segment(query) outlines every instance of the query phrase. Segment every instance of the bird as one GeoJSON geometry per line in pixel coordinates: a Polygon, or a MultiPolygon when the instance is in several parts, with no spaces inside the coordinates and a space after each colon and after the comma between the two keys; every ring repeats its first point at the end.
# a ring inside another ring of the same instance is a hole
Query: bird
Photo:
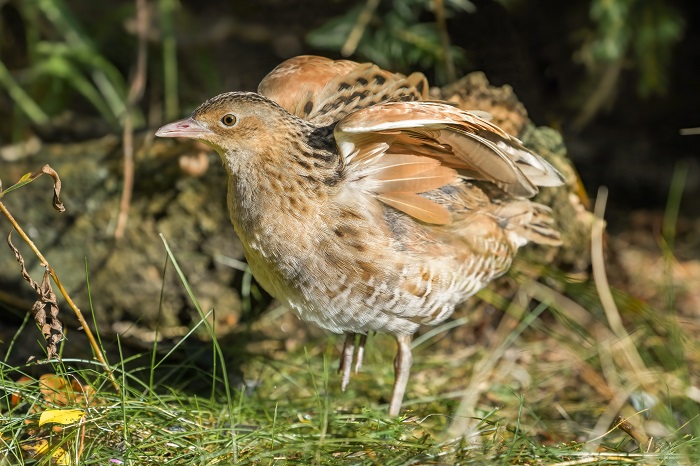
{"type": "Polygon", "coordinates": [[[240,239],[251,273],[263,288],[297,314],[299,319],[345,337],[339,365],[342,391],[348,387],[354,362],[355,373],[361,369],[367,335],[371,332],[389,333],[396,338],[395,377],[388,411],[392,417],[400,414],[413,360],[411,344],[413,334],[423,325],[435,325],[448,319],[459,305],[508,270],[518,249],[529,242],[558,247],[562,243],[550,208],[529,200],[543,187],[557,187],[566,181],[554,167],[490,121],[483,112],[462,110],[447,102],[429,99],[426,76],[418,72],[407,75],[387,71],[374,64],[306,55],[292,58],[275,67],[260,83],[257,92],[226,92],[205,101],[187,118],[162,126],[155,134],[160,137],[197,139],[216,149],[227,172],[227,205],[233,228],[240,239]]]}

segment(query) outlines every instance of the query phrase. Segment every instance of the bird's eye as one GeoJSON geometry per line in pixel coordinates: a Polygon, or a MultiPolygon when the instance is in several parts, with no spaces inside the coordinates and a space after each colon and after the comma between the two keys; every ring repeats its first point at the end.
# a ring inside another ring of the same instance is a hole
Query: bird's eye
{"type": "Polygon", "coordinates": [[[235,125],[237,121],[237,120],[236,116],[232,114],[227,114],[222,117],[221,121],[225,126],[229,126],[230,127],[235,125]]]}

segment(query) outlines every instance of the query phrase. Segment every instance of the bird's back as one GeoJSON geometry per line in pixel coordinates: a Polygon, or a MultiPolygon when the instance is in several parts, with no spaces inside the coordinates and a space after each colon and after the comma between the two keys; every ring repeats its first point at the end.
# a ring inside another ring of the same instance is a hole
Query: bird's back
{"type": "Polygon", "coordinates": [[[320,126],[332,124],[354,111],[385,101],[405,101],[426,100],[429,85],[424,75],[418,72],[405,76],[401,74],[388,72],[371,63],[358,63],[347,60],[334,60],[317,56],[298,56],[281,63],[262,80],[258,87],[258,92],[279,104],[292,114],[320,126]]]}

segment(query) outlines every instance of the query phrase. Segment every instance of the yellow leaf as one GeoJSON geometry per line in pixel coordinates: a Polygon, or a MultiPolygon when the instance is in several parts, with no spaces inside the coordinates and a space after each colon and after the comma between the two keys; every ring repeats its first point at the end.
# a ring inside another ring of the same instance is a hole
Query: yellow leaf
{"type": "Polygon", "coordinates": [[[71,424],[79,420],[84,416],[84,412],[80,410],[71,409],[69,410],[49,410],[42,412],[39,422],[40,426],[46,423],[48,423],[71,424]]]}
{"type": "Polygon", "coordinates": [[[70,456],[67,451],[62,448],[58,447],[52,453],[51,457],[55,460],[56,464],[63,466],[64,465],[70,465],[70,456]]]}
{"type": "Polygon", "coordinates": [[[21,448],[34,458],[39,455],[43,455],[48,452],[49,446],[49,442],[45,439],[41,439],[37,440],[29,440],[21,443],[21,448]]]}

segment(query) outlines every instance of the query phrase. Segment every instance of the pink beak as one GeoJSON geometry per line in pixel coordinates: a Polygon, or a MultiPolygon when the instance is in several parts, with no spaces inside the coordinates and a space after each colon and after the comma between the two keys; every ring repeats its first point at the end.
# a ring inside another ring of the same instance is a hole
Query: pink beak
{"type": "Polygon", "coordinates": [[[156,131],[155,135],[161,137],[178,137],[198,139],[204,138],[208,135],[212,134],[212,132],[190,117],[186,119],[180,120],[163,126],[156,131]]]}

